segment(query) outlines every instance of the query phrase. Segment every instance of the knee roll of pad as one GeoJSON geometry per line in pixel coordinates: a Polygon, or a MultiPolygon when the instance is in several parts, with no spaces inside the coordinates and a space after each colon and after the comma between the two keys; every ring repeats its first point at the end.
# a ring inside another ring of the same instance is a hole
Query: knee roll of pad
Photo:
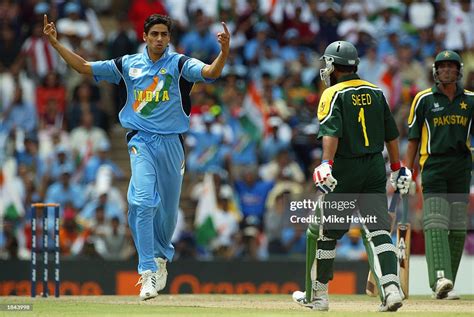
{"type": "Polygon", "coordinates": [[[447,200],[439,197],[434,197],[425,200],[423,208],[423,226],[424,230],[433,229],[449,229],[450,215],[450,206],[447,200]]]}

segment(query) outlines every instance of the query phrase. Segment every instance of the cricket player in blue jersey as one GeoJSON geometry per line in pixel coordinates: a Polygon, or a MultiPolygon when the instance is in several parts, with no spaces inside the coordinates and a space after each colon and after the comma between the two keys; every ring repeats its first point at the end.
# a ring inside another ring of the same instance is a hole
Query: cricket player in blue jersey
{"type": "Polygon", "coordinates": [[[124,105],[118,116],[122,126],[130,130],[127,137],[132,173],[128,191],[128,221],[139,257],[138,272],[141,276],[137,284],[141,284],[140,298],[144,300],[156,297],[165,286],[167,277],[166,262],[172,260],[174,253],[171,238],[176,226],[179,200],[184,169],[184,151],[181,135],[188,130],[191,104],[189,95],[194,82],[202,81],[209,82],[219,77],[225,64],[229,52],[230,34],[225,23],[222,21],[223,31],[216,36],[222,50],[210,66],[196,59],[180,54],[169,52],[170,33],[172,24],[170,17],[154,14],[145,19],[143,38],[147,45],[142,53],[127,55],[111,60],[88,62],[58,42],[55,25],[44,16],[44,33],[48,38],[50,43],[58,52],[69,66],[82,74],[92,75],[96,81],[104,80],[122,86],[124,105]]]}

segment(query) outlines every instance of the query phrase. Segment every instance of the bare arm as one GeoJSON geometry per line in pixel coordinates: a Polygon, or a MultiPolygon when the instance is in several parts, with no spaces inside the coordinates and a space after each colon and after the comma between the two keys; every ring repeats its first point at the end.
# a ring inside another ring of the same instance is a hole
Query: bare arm
{"type": "Polygon", "coordinates": [[[394,138],[396,139],[386,142],[387,152],[388,150],[389,159],[391,164],[397,163],[400,161],[399,156],[399,142],[398,138],[394,138]]]}
{"type": "Polygon", "coordinates": [[[405,164],[407,168],[412,169],[413,169],[414,165],[415,158],[418,150],[419,144],[419,139],[410,139],[408,142],[408,146],[406,155],[405,164]]]}
{"type": "Polygon", "coordinates": [[[218,78],[221,74],[223,68],[227,59],[229,52],[230,34],[225,23],[223,21],[222,23],[224,31],[217,34],[219,44],[221,45],[221,51],[211,65],[207,65],[203,67],[202,72],[202,77],[210,79],[214,79],[218,78]]]}
{"type": "Polygon", "coordinates": [[[44,26],[43,33],[47,36],[49,41],[53,48],[57,51],[67,64],[77,71],[82,74],[87,74],[92,75],[92,69],[88,61],[73,52],[64,46],[58,41],[57,36],[57,32],[55,27],[54,22],[49,22],[46,13],[44,16],[44,26]]]}
{"type": "Polygon", "coordinates": [[[322,160],[327,160],[331,161],[334,160],[335,154],[337,150],[338,144],[339,139],[337,137],[329,136],[323,136],[323,153],[322,160]]]}

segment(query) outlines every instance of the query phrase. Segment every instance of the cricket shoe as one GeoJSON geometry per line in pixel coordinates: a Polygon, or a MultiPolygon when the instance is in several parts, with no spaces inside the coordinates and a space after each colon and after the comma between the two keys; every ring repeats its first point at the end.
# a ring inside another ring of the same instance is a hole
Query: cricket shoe
{"type": "Polygon", "coordinates": [[[298,291],[294,291],[292,295],[293,301],[304,307],[319,311],[328,311],[329,309],[329,303],[328,294],[326,293],[318,294],[319,296],[314,296],[311,302],[307,302],[305,292],[298,291]]]}
{"type": "Polygon", "coordinates": [[[380,305],[379,310],[381,312],[394,312],[398,310],[403,304],[402,302],[403,298],[398,287],[395,285],[391,284],[385,287],[385,298],[382,304],[380,305]]]}
{"type": "Polygon", "coordinates": [[[434,297],[437,299],[443,299],[447,297],[449,293],[453,290],[453,283],[451,280],[444,278],[439,278],[436,283],[436,285],[434,293],[434,297]]]}
{"type": "Polygon", "coordinates": [[[158,295],[158,292],[156,288],[157,282],[157,273],[150,271],[152,270],[147,270],[142,273],[140,278],[136,285],[141,284],[140,293],[140,298],[142,301],[154,298],[158,295]]]}
{"type": "MultiPolygon", "coordinates": [[[[460,296],[453,290],[449,292],[448,292],[445,297],[438,299],[447,300],[459,300],[460,298],[460,296]]],[[[436,295],[433,291],[431,298],[432,296],[432,299],[437,299],[436,295]]]]}
{"type": "Polygon", "coordinates": [[[157,257],[159,258],[154,258],[156,264],[158,269],[156,274],[157,276],[156,287],[156,291],[158,292],[164,289],[166,285],[167,279],[167,275],[168,275],[166,267],[167,260],[162,258],[157,257]]]}

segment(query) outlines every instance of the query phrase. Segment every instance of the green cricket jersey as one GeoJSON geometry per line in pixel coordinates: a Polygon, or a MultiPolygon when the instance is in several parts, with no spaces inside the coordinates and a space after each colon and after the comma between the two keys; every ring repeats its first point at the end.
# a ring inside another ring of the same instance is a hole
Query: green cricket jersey
{"type": "Polygon", "coordinates": [[[341,81],[325,90],[322,95],[318,108],[318,117],[320,124],[319,137],[326,136],[333,136],[339,138],[338,149],[337,147],[336,157],[347,158],[360,157],[369,154],[379,153],[383,151],[384,147],[384,142],[393,140],[399,136],[398,130],[383,93],[380,88],[366,81],[362,80],[355,74],[343,77],[341,81]]]}
{"type": "Polygon", "coordinates": [[[430,155],[453,155],[457,154],[470,153],[470,141],[471,125],[474,109],[474,93],[464,89],[458,86],[454,100],[451,102],[447,96],[440,91],[436,85],[431,88],[419,92],[413,100],[408,120],[409,130],[408,139],[420,139],[420,165],[422,169],[424,164],[430,155]]]}

